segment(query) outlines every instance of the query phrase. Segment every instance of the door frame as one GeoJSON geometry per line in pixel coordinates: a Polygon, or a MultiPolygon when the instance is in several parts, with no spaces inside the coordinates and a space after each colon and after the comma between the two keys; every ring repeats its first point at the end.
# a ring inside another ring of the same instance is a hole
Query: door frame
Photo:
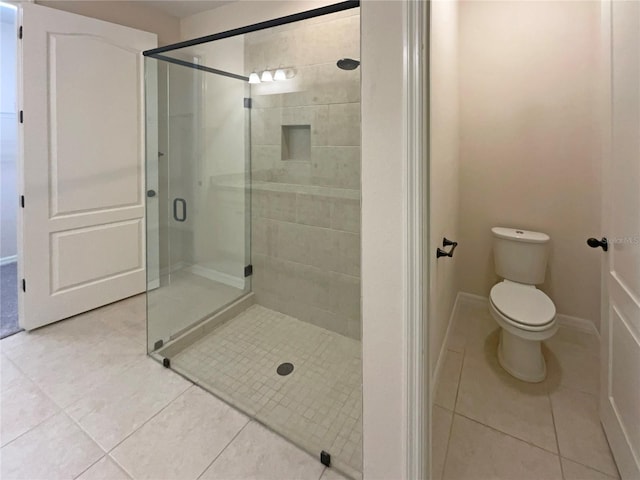
{"type": "Polygon", "coordinates": [[[407,2],[404,13],[405,49],[405,126],[406,176],[406,296],[405,317],[407,365],[407,455],[406,478],[411,479],[430,478],[431,456],[431,400],[429,340],[429,308],[430,302],[428,285],[429,267],[427,250],[430,229],[428,188],[429,182],[429,27],[431,2],[407,2]]]}
{"type": "Polygon", "coordinates": [[[428,52],[430,1],[361,2],[362,134],[362,209],[361,252],[362,304],[364,477],[370,479],[425,479],[429,477],[430,437],[430,402],[428,335],[428,292],[429,267],[427,262],[428,230],[425,220],[428,214],[428,52]]]}

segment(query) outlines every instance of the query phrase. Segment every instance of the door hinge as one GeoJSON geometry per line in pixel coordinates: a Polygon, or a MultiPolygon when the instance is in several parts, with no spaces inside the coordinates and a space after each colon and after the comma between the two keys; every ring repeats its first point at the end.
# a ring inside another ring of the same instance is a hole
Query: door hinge
{"type": "Polygon", "coordinates": [[[23,26],[20,26],[18,30],[18,38],[21,39],[23,38],[23,26]]]}
{"type": "Polygon", "coordinates": [[[26,280],[24,279],[22,279],[22,288],[23,292],[26,292],[26,280]]]}
{"type": "Polygon", "coordinates": [[[19,115],[19,123],[24,123],[24,115],[23,110],[20,110],[19,115]]]}
{"type": "Polygon", "coordinates": [[[252,99],[250,98],[245,97],[244,100],[244,107],[249,109],[252,108],[252,99]]]}
{"type": "Polygon", "coordinates": [[[244,276],[245,278],[251,276],[253,272],[253,267],[250,263],[250,265],[245,266],[244,271],[244,276]]]}
{"type": "Polygon", "coordinates": [[[20,202],[21,208],[25,208],[25,199],[24,195],[21,195],[20,198],[20,202]]]}

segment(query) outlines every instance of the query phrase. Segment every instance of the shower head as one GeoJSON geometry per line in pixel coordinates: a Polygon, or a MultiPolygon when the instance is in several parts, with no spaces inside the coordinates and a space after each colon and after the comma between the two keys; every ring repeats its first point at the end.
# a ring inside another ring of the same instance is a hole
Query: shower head
{"type": "Polygon", "coordinates": [[[349,58],[343,58],[337,61],[337,67],[343,70],[353,70],[357,68],[360,64],[360,61],[349,58]]]}

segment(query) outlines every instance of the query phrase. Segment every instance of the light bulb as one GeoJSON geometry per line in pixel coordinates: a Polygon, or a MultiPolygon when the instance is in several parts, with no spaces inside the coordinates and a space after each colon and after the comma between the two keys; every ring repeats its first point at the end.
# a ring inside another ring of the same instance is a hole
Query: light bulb
{"type": "Polygon", "coordinates": [[[267,70],[264,70],[261,76],[261,81],[264,82],[271,82],[273,81],[273,77],[271,72],[267,70]]]}
{"type": "Polygon", "coordinates": [[[257,84],[261,82],[260,78],[256,72],[254,72],[250,74],[248,83],[253,84],[257,84]]]}
{"type": "Polygon", "coordinates": [[[286,80],[286,75],[284,70],[282,69],[277,69],[275,72],[274,77],[273,77],[275,81],[279,81],[286,80]]]}

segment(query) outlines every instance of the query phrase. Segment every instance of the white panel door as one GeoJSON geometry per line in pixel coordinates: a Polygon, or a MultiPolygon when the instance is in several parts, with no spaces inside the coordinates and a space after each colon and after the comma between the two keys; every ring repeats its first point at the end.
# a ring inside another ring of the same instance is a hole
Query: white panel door
{"type": "Polygon", "coordinates": [[[603,272],[606,297],[602,331],[602,362],[601,415],[603,425],[623,479],[640,479],[640,2],[614,1],[606,4],[605,16],[607,20],[611,43],[610,57],[611,131],[608,160],[605,164],[605,199],[603,220],[609,242],[603,272]]]}
{"type": "Polygon", "coordinates": [[[25,204],[22,214],[22,273],[26,287],[21,297],[22,307],[21,326],[30,330],[141,292],[145,290],[145,189],[144,160],[145,156],[144,63],[141,51],[156,46],[156,35],[33,4],[22,6],[23,37],[22,41],[23,181],[25,204]]]}

